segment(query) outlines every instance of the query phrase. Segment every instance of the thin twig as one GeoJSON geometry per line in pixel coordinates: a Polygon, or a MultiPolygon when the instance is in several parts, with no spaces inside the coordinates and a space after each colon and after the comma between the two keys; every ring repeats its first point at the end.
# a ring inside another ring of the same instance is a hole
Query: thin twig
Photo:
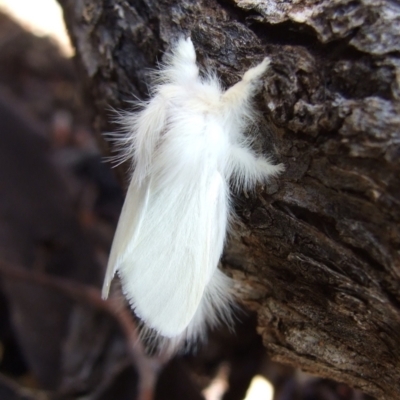
{"type": "Polygon", "coordinates": [[[72,299],[76,301],[86,303],[111,315],[118,322],[127,342],[133,364],[138,371],[139,377],[139,381],[138,400],[152,400],[154,396],[154,389],[159,371],[164,362],[163,360],[146,356],[145,351],[139,339],[137,328],[135,323],[129,312],[116,300],[112,299],[105,301],[101,298],[100,290],[94,287],[70,280],[19,267],[11,266],[0,260],[0,273],[5,277],[9,279],[20,280],[58,290],[72,299]]]}

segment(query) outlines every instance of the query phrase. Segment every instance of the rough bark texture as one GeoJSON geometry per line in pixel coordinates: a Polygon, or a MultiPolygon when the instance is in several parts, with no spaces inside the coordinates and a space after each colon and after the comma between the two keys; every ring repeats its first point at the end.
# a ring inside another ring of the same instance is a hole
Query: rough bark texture
{"type": "Polygon", "coordinates": [[[246,303],[259,312],[258,324],[264,343],[273,359],[298,366],[312,373],[345,382],[381,399],[398,399],[400,391],[400,141],[400,61],[400,6],[394,2],[374,0],[304,0],[287,2],[247,0],[60,0],[80,64],[88,78],[97,114],[97,126],[103,130],[107,125],[107,106],[126,107],[133,96],[146,97],[148,80],[147,72],[180,34],[190,34],[197,50],[199,65],[215,68],[225,85],[233,84],[246,69],[268,55],[272,58],[272,66],[264,80],[264,87],[256,102],[262,113],[259,123],[258,146],[287,166],[286,174],[265,188],[259,187],[255,194],[242,194],[237,201],[238,224],[227,246],[224,261],[227,271],[236,278],[238,290],[246,303]]]}

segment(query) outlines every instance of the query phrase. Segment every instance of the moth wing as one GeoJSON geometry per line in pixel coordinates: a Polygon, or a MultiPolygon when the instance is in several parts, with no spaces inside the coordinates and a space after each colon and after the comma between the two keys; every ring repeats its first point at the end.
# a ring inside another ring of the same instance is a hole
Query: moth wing
{"type": "Polygon", "coordinates": [[[108,299],[111,282],[118,269],[123,257],[126,253],[128,248],[134,244],[139,234],[148,203],[150,187],[150,180],[148,177],[138,188],[133,179],[130,184],[120,216],[114,237],[108,262],[102,290],[102,299],[108,299]]]}
{"type": "Polygon", "coordinates": [[[212,175],[198,180],[194,179],[187,185],[181,185],[178,178],[175,185],[171,185],[158,192],[152,188],[139,234],[133,246],[128,246],[131,250],[124,259],[119,270],[124,292],[138,316],[150,327],[154,329],[160,334],[167,337],[174,337],[183,333],[190,323],[199,307],[207,285],[214,273],[222,251],[226,227],[226,184],[220,174],[216,172],[212,175]]]}

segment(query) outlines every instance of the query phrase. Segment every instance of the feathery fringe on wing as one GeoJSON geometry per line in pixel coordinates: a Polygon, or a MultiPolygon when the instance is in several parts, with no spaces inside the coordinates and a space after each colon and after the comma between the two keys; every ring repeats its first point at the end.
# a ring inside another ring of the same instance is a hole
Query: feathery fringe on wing
{"type": "Polygon", "coordinates": [[[220,270],[216,269],[213,276],[205,290],[202,300],[194,317],[189,325],[181,335],[173,337],[168,337],[160,335],[157,331],[147,326],[144,322],[140,320],[139,329],[140,340],[144,343],[149,352],[168,356],[172,356],[178,352],[196,351],[199,345],[205,343],[207,339],[207,330],[212,330],[223,324],[227,326],[231,329],[234,323],[233,311],[235,307],[234,300],[234,295],[232,291],[233,283],[232,279],[228,277],[220,270]]]}
{"type": "Polygon", "coordinates": [[[112,110],[113,114],[112,122],[120,128],[114,132],[109,132],[103,133],[103,137],[112,144],[112,151],[114,154],[104,159],[111,163],[113,167],[117,167],[126,162],[129,162],[129,175],[132,175],[135,167],[134,152],[135,154],[135,133],[137,128],[138,120],[140,112],[148,106],[149,101],[138,101],[130,102],[134,105],[132,110],[112,110]]]}

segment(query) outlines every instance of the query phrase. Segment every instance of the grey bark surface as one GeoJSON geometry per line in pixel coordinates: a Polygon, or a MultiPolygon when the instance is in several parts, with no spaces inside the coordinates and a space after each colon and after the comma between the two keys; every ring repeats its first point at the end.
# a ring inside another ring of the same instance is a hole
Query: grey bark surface
{"type": "Polygon", "coordinates": [[[347,383],[381,399],[398,399],[400,395],[400,189],[400,5],[395,2],[373,0],[310,0],[282,2],[267,0],[127,0],[59,0],[64,10],[66,22],[76,50],[79,63],[91,91],[98,130],[108,130],[109,106],[127,109],[133,97],[146,98],[148,91],[148,68],[154,68],[172,42],[181,35],[190,35],[195,45],[200,67],[215,69],[226,87],[235,83],[242,73],[268,55],[272,60],[272,66],[265,76],[262,91],[255,101],[261,114],[258,124],[258,147],[286,166],[286,173],[266,187],[258,187],[255,194],[242,194],[235,199],[238,221],[227,245],[223,261],[226,271],[236,279],[238,292],[246,304],[258,312],[258,329],[273,360],[292,364],[312,373],[347,383]]]}

